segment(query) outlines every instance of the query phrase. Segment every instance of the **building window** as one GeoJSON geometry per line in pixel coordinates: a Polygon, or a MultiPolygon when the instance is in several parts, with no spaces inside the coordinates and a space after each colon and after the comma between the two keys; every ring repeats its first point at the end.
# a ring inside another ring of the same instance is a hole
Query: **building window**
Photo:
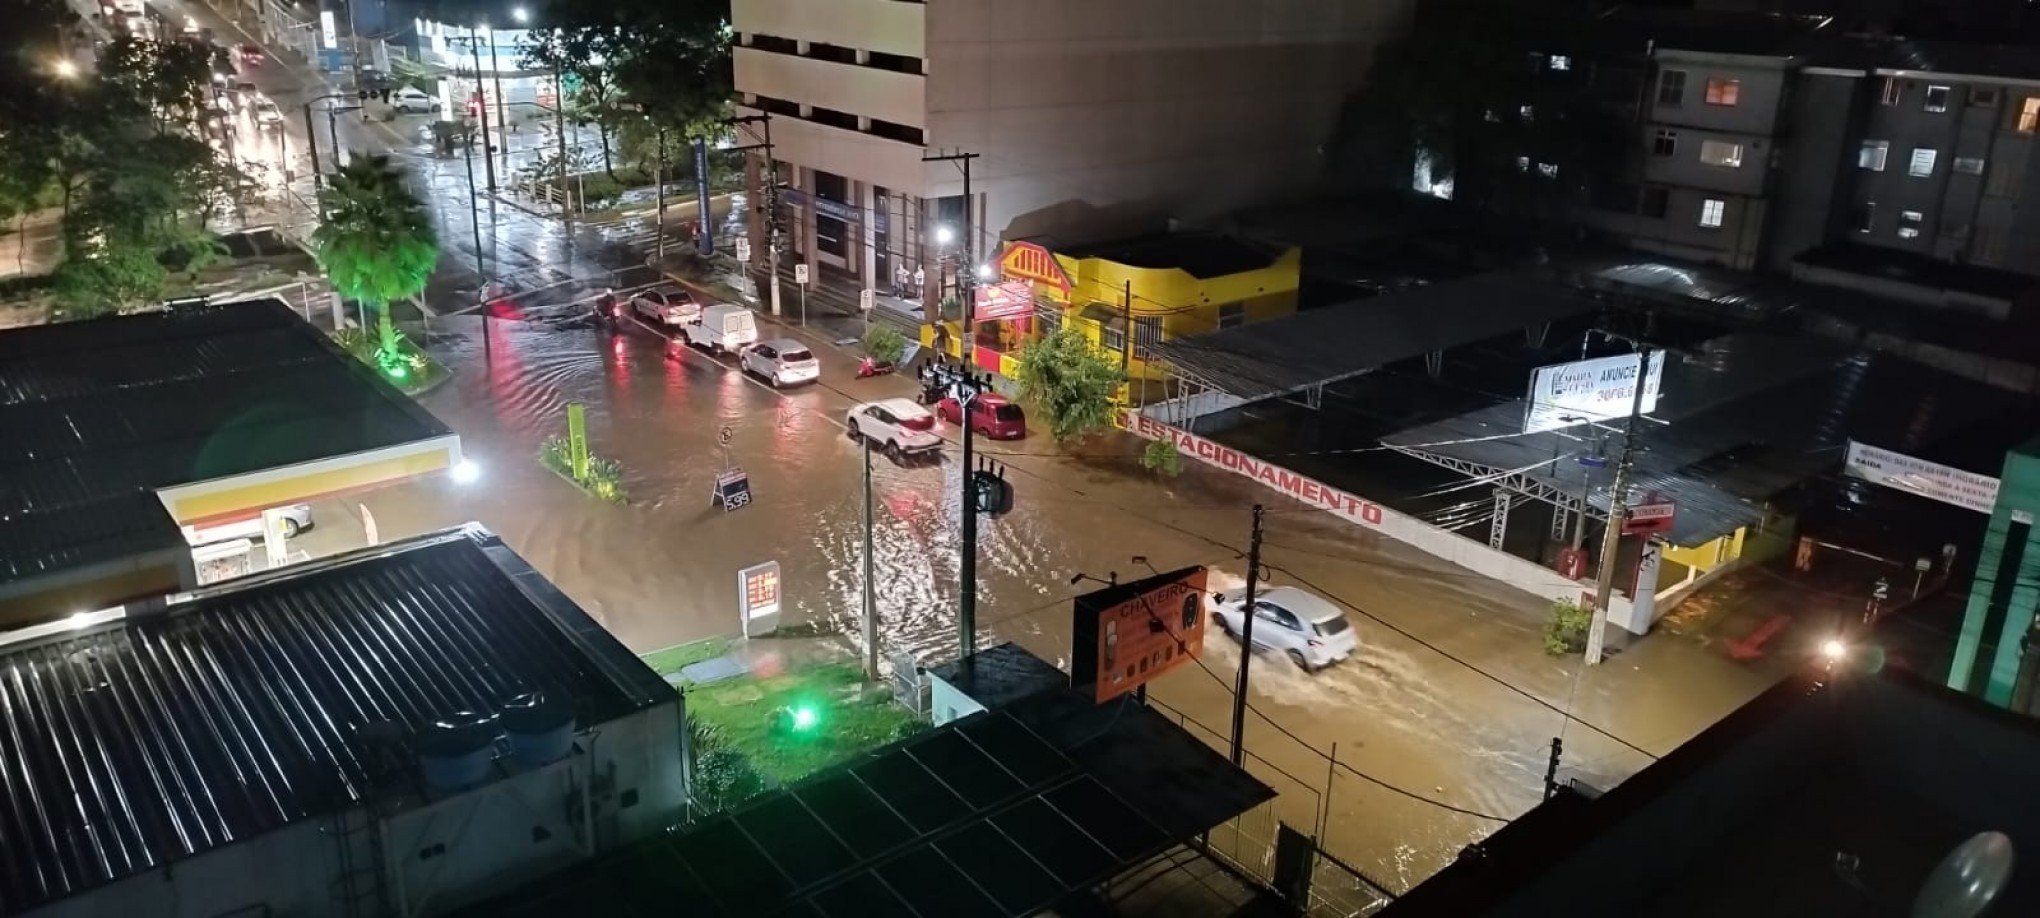
{"type": "Polygon", "coordinates": [[[1866,202],[1855,208],[1852,214],[1852,222],[1856,232],[1866,234],[1873,232],[1876,207],[1875,202],[1866,202]]]}
{"type": "Polygon", "coordinates": [[[1880,172],[1885,169],[1890,145],[1889,141],[1879,140],[1864,140],[1859,149],[1858,164],[1859,168],[1880,172]]]}
{"type": "Polygon", "coordinates": [[[1536,165],[1540,175],[1545,178],[1554,179],[1558,176],[1558,164],[1540,162],[1536,165]]]}
{"type": "Polygon", "coordinates": [[[1659,77],[1657,100],[1660,105],[1668,107],[1680,107],[1683,102],[1683,96],[1687,75],[1685,71],[1675,70],[1664,70],[1659,77]]]}
{"type": "Polygon", "coordinates": [[[1660,129],[1655,132],[1652,149],[1653,155],[1659,157],[1669,157],[1675,155],[1677,143],[1677,132],[1672,130],[1660,129]]]}
{"type": "Polygon", "coordinates": [[[1972,175],[1983,175],[1985,162],[1982,158],[1968,157],[1957,157],[1952,162],[1952,167],[1955,172],[1972,175]]]}
{"type": "Polygon", "coordinates": [[[1152,349],[1161,343],[1163,336],[1161,319],[1156,317],[1135,318],[1135,357],[1145,360],[1149,359],[1152,349]]]}
{"type": "Polygon", "coordinates": [[[1530,159],[1526,156],[1519,156],[1516,161],[1519,171],[1527,173],[1530,167],[1530,159]]]}
{"type": "Polygon", "coordinates": [[[1900,211],[1897,234],[1899,238],[1906,239],[1916,238],[1920,236],[1924,218],[1923,212],[1915,211],[1900,211]]]}
{"type": "Polygon", "coordinates": [[[1994,88],[1974,89],[1969,93],[1968,102],[1971,106],[1982,107],[1995,107],[1999,100],[1999,90],[1994,88]]]}
{"type": "Polygon", "coordinates": [[[2030,96],[2023,99],[2021,109],[2017,118],[2015,130],[2023,134],[2033,134],[2040,126],[2040,96],[2030,96]]]}
{"type": "Polygon", "coordinates": [[[821,42],[809,42],[807,57],[838,63],[853,64],[857,63],[857,53],[855,49],[821,42]]]}
{"type": "Polygon", "coordinates": [[[1720,78],[1709,78],[1706,83],[1705,101],[1708,105],[1728,107],[1737,106],[1739,98],[1739,81],[1720,78]]]}
{"type": "Polygon", "coordinates": [[[1522,122],[1526,123],[1530,123],[1534,121],[1534,106],[1530,105],[1522,105],[1519,110],[1519,115],[1522,122]]]}
{"type": "Polygon", "coordinates": [[[824,108],[819,106],[811,106],[808,117],[810,121],[846,130],[855,131],[859,129],[858,117],[852,114],[824,108]]]}
{"type": "Polygon", "coordinates": [[[1642,190],[1639,208],[1639,214],[1645,218],[1662,219],[1668,214],[1669,196],[1668,189],[1663,187],[1647,187],[1642,190]]]}
{"type": "Polygon", "coordinates": [[[1938,152],[1932,148],[1914,148],[1911,157],[1909,167],[1909,175],[1916,177],[1924,177],[1931,176],[1934,170],[1938,152]]]}
{"type": "Polygon", "coordinates": [[[1725,201],[1721,199],[1709,199],[1703,200],[1698,223],[1703,228],[1718,228],[1722,226],[1725,215],[1725,201]]]}
{"type": "Polygon", "coordinates": [[[1116,320],[1110,323],[1100,323],[1099,347],[1107,353],[1117,355],[1123,353],[1125,348],[1125,335],[1123,329],[1116,320]]]}
{"type": "Polygon", "coordinates": [[[1902,91],[1902,86],[1896,77],[1886,77],[1881,88],[1880,104],[1888,106],[1899,104],[1902,91]]]}
{"type": "Polygon", "coordinates": [[[1950,86],[1930,85],[1926,90],[1924,106],[1924,110],[1930,112],[1942,112],[1946,111],[1951,90],[1950,86]]]}
{"type": "Polygon", "coordinates": [[[1571,68],[1570,58],[1565,55],[1552,55],[1549,59],[1549,66],[1551,70],[1558,71],[1569,71],[1571,68]]]}
{"type": "Polygon", "coordinates": [[[793,39],[767,35],[753,34],[747,37],[747,46],[757,50],[787,54],[798,54],[798,42],[793,39]]]}
{"type": "Polygon", "coordinates": [[[1230,303],[1219,306],[1217,328],[1223,329],[1244,325],[1247,319],[1246,306],[1241,303],[1230,303]]]}
{"type": "Polygon", "coordinates": [[[1700,149],[1700,160],[1705,164],[1739,169],[1742,163],[1743,145],[1713,140],[1703,140],[1700,149]]]}
{"type": "Polygon", "coordinates": [[[923,73],[922,59],[916,57],[897,55],[883,52],[871,51],[866,54],[866,66],[902,73],[919,75],[923,73]]]}
{"type": "Polygon", "coordinates": [[[872,135],[917,146],[924,144],[924,133],[922,129],[873,118],[869,121],[868,132],[872,135]]]}

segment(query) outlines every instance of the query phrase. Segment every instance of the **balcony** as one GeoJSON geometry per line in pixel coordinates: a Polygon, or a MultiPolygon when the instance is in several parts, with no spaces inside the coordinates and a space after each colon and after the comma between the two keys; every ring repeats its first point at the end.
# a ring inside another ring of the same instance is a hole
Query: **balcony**
{"type": "Polygon", "coordinates": [[[920,58],[925,58],[925,5],[901,0],[731,0],[732,28],[739,34],[761,34],[920,58]]]}
{"type": "MultiPolygon", "coordinates": [[[[922,161],[923,147],[857,131],[847,130],[776,113],[770,122],[775,156],[782,162],[815,168],[916,196],[925,196],[930,165],[922,161]]],[[[758,111],[750,106],[740,106],[739,115],[756,115],[758,111]]]]}
{"type": "Polygon", "coordinates": [[[916,127],[926,127],[925,79],[918,75],[740,47],[733,54],[734,85],[738,92],[779,99],[916,127]]]}

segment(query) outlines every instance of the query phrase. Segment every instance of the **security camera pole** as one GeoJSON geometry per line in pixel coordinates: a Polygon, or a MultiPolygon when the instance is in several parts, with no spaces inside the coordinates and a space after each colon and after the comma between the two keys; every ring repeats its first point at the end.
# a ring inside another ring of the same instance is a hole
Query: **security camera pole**
{"type": "Polygon", "coordinates": [[[975,650],[976,564],[977,560],[978,516],[983,509],[979,504],[973,458],[974,438],[971,420],[974,403],[991,388],[988,380],[969,371],[967,366],[938,363],[924,367],[923,378],[931,387],[951,395],[958,401],[962,420],[962,460],[959,467],[961,501],[958,624],[961,657],[969,657],[975,650]]]}
{"type": "Polygon", "coordinates": [[[1618,553],[1628,510],[1627,493],[1632,475],[1638,423],[1649,379],[1653,349],[1647,346],[1639,349],[1638,371],[1635,379],[1631,410],[1626,425],[1623,448],[1610,494],[1608,520],[1602,546],[1594,605],[1591,614],[1584,659],[1586,665],[1598,665],[1603,659],[1608,606],[1611,601],[1618,553]]]}

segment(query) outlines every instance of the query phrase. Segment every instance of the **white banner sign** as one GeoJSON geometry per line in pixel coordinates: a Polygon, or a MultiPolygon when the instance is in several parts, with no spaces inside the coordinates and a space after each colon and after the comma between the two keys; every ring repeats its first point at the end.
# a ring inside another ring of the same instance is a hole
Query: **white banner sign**
{"type": "Polygon", "coordinates": [[[1872,483],[1987,514],[1993,513],[2000,483],[1997,478],[1970,472],[1867,445],[1851,440],[1844,465],[1846,474],[1872,483]]]}
{"type": "Polygon", "coordinates": [[[338,47],[337,40],[337,26],[335,14],[332,10],[322,10],[320,16],[321,46],[326,49],[334,49],[338,47]]]}
{"type": "MultiPolygon", "coordinates": [[[[1639,354],[1625,354],[1542,367],[1532,371],[1524,429],[1526,433],[1563,428],[1574,424],[1628,416],[1635,398],[1635,384],[1640,358],[1639,354]]],[[[1648,414],[1656,409],[1661,389],[1665,351],[1655,351],[1652,355],[1641,411],[1648,414]]]]}

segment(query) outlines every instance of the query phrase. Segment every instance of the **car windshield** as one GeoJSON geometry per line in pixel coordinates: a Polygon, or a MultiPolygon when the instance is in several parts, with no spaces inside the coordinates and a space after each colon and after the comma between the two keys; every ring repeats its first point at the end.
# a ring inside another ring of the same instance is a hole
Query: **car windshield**
{"type": "Polygon", "coordinates": [[[812,354],[808,351],[804,349],[794,349],[785,351],[780,354],[781,359],[788,362],[798,362],[813,360],[812,354]]]}
{"type": "Polygon", "coordinates": [[[924,413],[900,417],[899,425],[906,429],[918,431],[926,431],[932,429],[934,420],[932,416],[924,413]]]}
{"type": "Polygon", "coordinates": [[[1346,619],[1342,616],[1331,619],[1314,623],[1317,635],[1330,636],[1341,634],[1349,630],[1350,626],[1346,619]]]}
{"type": "Polygon", "coordinates": [[[1024,420],[1023,412],[1019,406],[1008,404],[996,406],[993,411],[994,418],[1001,421],[1018,422],[1024,420]]]}

